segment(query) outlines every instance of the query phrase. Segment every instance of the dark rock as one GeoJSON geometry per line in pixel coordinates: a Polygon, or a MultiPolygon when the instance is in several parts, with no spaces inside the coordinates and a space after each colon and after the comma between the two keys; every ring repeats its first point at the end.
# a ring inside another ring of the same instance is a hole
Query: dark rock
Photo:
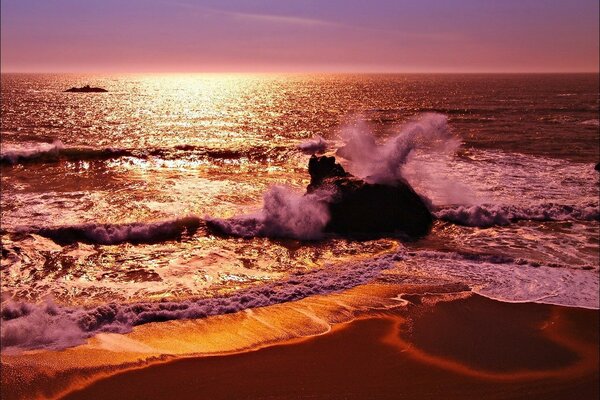
{"type": "Polygon", "coordinates": [[[336,194],[328,205],[331,219],[326,227],[326,231],[342,234],[351,234],[355,233],[370,234],[390,233],[399,231],[414,237],[424,236],[430,231],[433,221],[433,217],[422,198],[406,182],[399,180],[393,185],[386,185],[374,183],[368,183],[347,173],[342,166],[336,163],[334,157],[320,157],[312,156],[309,162],[309,172],[312,180],[307,188],[308,194],[320,188],[327,189],[332,189],[336,194]]]}
{"type": "Polygon", "coordinates": [[[600,162],[598,162],[595,166],[595,168],[594,168],[596,171],[600,172],[600,162]]]}
{"type": "Polygon", "coordinates": [[[308,169],[311,179],[308,189],[309,192],[321,185],[326,178],[340,177],[340,178],[352,176],[346,172],[341,165],[335,162],[335,157],[329,157],[325,156],[319,157],[313,155],[309,160],[308,169]]]}
{"type": "Polygon", "coordinates": [[[94,93],[103,92],[108,92],[108,90],[102,88],[96,87],[91,87],[87,85],[80,88],[75,87],[65,90],[65,92],[86,93],[90,93],[90,92],[94,93]]]}

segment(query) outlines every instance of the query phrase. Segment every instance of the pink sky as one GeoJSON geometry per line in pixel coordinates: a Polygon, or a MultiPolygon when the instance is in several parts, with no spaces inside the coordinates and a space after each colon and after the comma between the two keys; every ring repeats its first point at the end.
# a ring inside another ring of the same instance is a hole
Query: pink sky
{"type": "Polygon", "coordinates": [[[242,0],[167,1],[163,0],[94,1],[64,0],[1,0],[1,64],[3,72],[299,72],[307,71],[344,72],[596,72],[599,68],[598,0],[519,0],[492,1],[486,0],[426,0],[422,1],[380,0],[367,2],[355,0],[306,0],[302,1],[242,0]]]}

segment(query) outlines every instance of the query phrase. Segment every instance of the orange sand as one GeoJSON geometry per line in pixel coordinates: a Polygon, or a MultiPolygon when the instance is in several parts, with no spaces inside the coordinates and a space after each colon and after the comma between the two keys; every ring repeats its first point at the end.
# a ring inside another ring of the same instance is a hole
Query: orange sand
{"type": "Polygon", "coordinates": [[[349,323],[337,325],[331,332],[305,340],[298,340],[245,353],[183,359],[127,371],[99,380],[84,388],[67,395],[65,399],[221,399],[368,399],[469,399],[597,399],[599,394],[598,311],[531,304],[506,304],[476,296],[428,306],[428,297],[410,298],[413,302],[422,304],[369,316],[349,323]]]}

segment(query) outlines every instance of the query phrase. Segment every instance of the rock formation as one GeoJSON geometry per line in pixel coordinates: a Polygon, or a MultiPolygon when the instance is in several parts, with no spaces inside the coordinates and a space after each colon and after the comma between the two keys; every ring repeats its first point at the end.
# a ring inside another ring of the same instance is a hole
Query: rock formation
{"type": "Polygon", "coordinates": [[[108,92],[108,90],[102,88],[96,87],[91,87],[87,85],[80,88],[75,87],[65,90],[65,92],[85,93],[89,93],[108,92]]]}
{"type": "Polygon", "coordinates": [[[430,231],[433,218],[424,201],[410,186],[407,182],[399,180],[393,185],[386,185],[374,183],[368,183],[347,173],[340,164],[336,163],[334,157],[324,156],[320,157],[312,156],[309,162],[309,170],[311,181],[306,191],[310,193],[321,188],[330,190],[336,193],[328,205],[331,219],[324,230],[340,234],[375,234],[401,232],[413,237],[417,237],[425,235],[430,231]]]}

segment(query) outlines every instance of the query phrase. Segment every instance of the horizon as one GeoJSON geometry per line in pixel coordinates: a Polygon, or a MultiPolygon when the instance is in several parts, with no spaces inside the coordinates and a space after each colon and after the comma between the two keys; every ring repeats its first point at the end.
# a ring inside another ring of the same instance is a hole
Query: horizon
{"type": "Polygon", "coordinates": [[[1,68],[3,73],[288,73],[410,74],[600,73],[598,1],[580,0],[568,2],[511,0],[495,4],[466,0],[450,3],[439,0],[428,0],[418,4],[383,0],[368,4],[356,0],[321,3],[311,0],[289,2],[228,0],[182,1],[168,2],[161,0],[120,2],[116,0],[83,2],[60,0],[50,3],[33,0],[1,0],[1,68]]]}
{"type": "Polygon", "coordinates": [[[257,71],[253,70],[243,71],[218,71],[214,70],[200,71],[179,71],[175,70],[171,71],[7,71],[1,70],[0,74],[32,74],[30,75],[57,74],[88,75],[114,75],[118,74],[127,75],[569,75],[582,74],[580,75],[600,74],[600,70],[592,71],[494,71],[375,71],[349,71],[345,70],[335,71],[323,71],[319,70],[309,71],[257,71]]]}

